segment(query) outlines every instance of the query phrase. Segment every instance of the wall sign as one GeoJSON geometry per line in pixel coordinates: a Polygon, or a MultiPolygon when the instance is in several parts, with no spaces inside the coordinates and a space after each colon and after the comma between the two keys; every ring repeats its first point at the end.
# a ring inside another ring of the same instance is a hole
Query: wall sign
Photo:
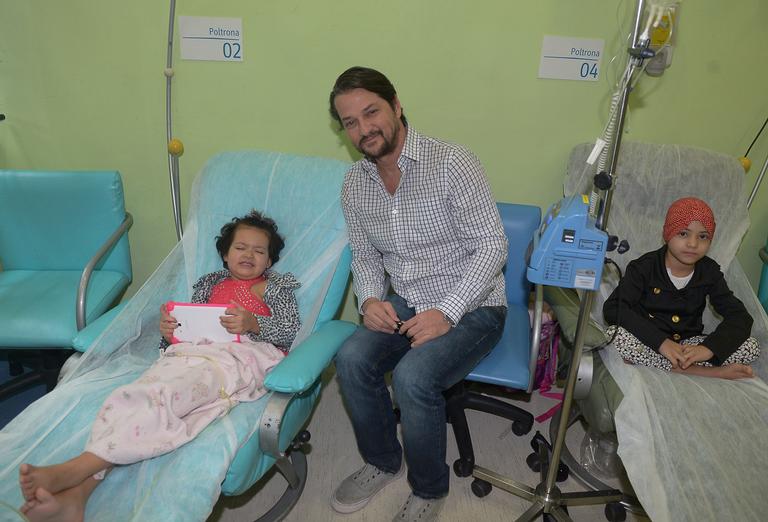
{"type": "Polygon", "coordinates": [[[588,81],[595,81],[599,79],[601,59],[605,41],[601,39],[585,39],[545,35],[543,39],[538,77],[543,78],[588,81]]]}
{"type": "Polygon", "coordinates": [[[180,49],[181,59],[190,60],[243,61],[242,33],[242,18],[220,18],[179,16],[178,20],[180,40],[180,49]]]}

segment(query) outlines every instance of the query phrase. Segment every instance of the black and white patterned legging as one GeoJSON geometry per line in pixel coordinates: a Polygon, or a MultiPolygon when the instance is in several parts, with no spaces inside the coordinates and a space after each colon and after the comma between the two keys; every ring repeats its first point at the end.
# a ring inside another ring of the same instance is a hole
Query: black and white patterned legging
{"type": "MultiPolygon", "coordinates": [[[[666,357],[645,345],[632,334],[622,327],[611,326],[606,329],[607,337],[612,337],[616,329],[619,328],[612,343],[621,357],[632,363],[660,369],[667,371],[672,371],[672,364],[666,357]]],[[[751,336],[731,355],[724,361],[723,366],[731,364],[741,364],[748,365],[757,359],[760,351],[757,340],[751,336]]],[[[701,343],[706,337],[702,335],[689,338],[679,343],[685,345],[693,345],[701,343]]],[[[710,367],[714,365],[708,362],[698,362],[694,364],[710,367]]]]}

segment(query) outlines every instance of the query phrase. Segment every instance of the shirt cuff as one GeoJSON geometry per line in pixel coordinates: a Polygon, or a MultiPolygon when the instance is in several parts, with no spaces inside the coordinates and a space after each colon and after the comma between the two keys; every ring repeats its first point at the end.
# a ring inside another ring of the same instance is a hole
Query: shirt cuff
{"type": "Polygon", "coordinates": [[[365,296],[358,296],[358,311],[360,315],[364,315],[363,310],[363,306],[366,301],[370,299],[381,299],[379,295],[372,293],[368,294],[365,294],[365,296]]]}
{"type": "Polygon", "coordinates": [[[463,302],[459,298],[452,294],[449,294],[435,307],[440,311],[456,325],[457,325],[465,313],[466,308],[463,302]]]}

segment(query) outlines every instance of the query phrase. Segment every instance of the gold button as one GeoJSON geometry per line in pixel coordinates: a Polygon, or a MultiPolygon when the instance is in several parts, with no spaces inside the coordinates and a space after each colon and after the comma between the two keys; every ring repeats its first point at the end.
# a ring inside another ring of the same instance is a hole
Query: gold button
{"type": "Polygon", "coordinates": [[[671,318],[672,322],[674,323],[678,323],[680,321],[680,317],[677,315],[673,315],[671,318]]]}
{"type": "Polygon", "coordinates": [[[656,287],[654,288],[653,289],[653,293],[658,295],[659,293],[660,295],[661,289],[657,287],[656,287]]]}
{"type": "Polygon", "coordinates": [[[679,341],[681,338],[682,337],[678,334],[677,333],[673,334],[673,340],[675,341],[679,341]]]}

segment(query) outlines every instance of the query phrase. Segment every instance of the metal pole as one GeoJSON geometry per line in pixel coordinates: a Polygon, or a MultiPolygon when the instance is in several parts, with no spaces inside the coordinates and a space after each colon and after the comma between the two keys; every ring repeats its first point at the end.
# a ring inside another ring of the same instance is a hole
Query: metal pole
{"type": "MultiPolygon", "coordinates": [[[[172,105],[171,91],[173,72],[172,64],[173,56],[173,43],[175,8],[175,0],[170,0],[170,6],[169,21],[167,43],[167,57],[165,73],[166,79],[166,125],[167,145],[172,141],[172,113],[171,109],[172,105]]],[[[178,158],[168,151],[168,164],[173,211],[177,240],[180,240],[183,234],[181,215],[178,158]]]]}
{"type": "MultiPolygon", "coordinates": [[[[610,154],[608,173],[614,182],[617,175],[616,168],[618,161],[618,153],[620,148],[629,96],[632,86],[632,82],[635,72],[642,64],[643,59],[634,56],[630,56],[629,61],[629,69],[625,78],[621,98],[618,109],[618,120],[610,154]]],[[[612,190],[608,189],[605,193],[605,199],[602,208],[597,207],[596,226],[602,230],[606,229],[608,216],[612,201],[612,190]]],[[[637,40],[645,4],[645,0],[638,0],[636,6],[635,18],[631,38],[633,50],[645,44],[637,40]]]]}
{"type": "MultiPolygon", "coordinates": [[[[593,304],[596,291],[586,291],[583,296],[580,306],[572,358],[567,379],[560,420],[549,464],[545,489],[545,493],[548,497],[553,491],[555,484],[568,423],[583,345],[584,336],[593,304]]],[[[630,56],[631,65],[625,79],[621,100],[618,109],[616,132],[612,147],[608,173],[613,177],[616,168],[630,90],[634,73],[642,63],[643,59],[634,56],[630,56]]],[[[611,204],[612,187],[606,191],[606,198],[603,207],[598,209],[598,218],[595,225],[602,230],[605,230],[611,204]]],[[[637,39],[644,6],[644,0],[638,0],[632,36],[632,44],[634,49],[638,48],[641,44],[637,39]]]]}
{"type": "Polygon", "coordinates": [[[580,306],[571,364],[566,383],[565,392],[562,404],[560,422],[558,426],[557,436],[553,444],[553,449],[547,474],[546,489],[547,494],[551,493],[556,481],[561,454],[568,425],[568,421],[573,400],[573,394],[578,373],[578,369],[581,358],[585,332],[594,299],[594,291],[585,292],[580,306]]]}

